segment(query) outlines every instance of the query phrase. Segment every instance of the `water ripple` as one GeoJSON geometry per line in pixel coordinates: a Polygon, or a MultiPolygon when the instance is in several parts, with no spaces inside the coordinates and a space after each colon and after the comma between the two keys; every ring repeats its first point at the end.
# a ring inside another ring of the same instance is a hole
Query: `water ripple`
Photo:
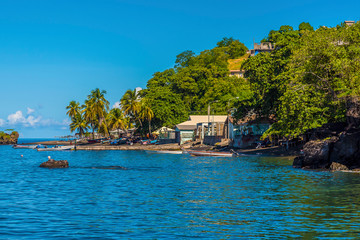
{"type": "Polygon", "coordinates": [[[296,238],[357,239],[359,235],[360,178],[356,174],[307,171],[291,168],[291,160],[284,158],[276,158],[244,156],[232,159],[226,158],[196,157],[177,155],[148,155],[140,151],[95,151],[55,152],[50,154],[56,160],[67,159],[70,165],[69,169],[44,169],[38,167],[42,161],[46,161],[48,153],[22,149],[15,150],[7,146],[0,146],[0,159],[2,167],[0,171],[0,236],[5,239],[162,239],[223,239],[296,238]]]}

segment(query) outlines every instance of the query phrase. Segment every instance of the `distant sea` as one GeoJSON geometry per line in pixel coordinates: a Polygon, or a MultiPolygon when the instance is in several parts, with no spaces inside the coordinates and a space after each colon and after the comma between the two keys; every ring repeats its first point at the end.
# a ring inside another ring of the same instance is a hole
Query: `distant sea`
{"type": "Polygon", "coordinates": [[[37,142],[48,141],[61,140],[63,139],[55,138],[19,138],[18,140],[18,144],[23,144],[37,142]]]}

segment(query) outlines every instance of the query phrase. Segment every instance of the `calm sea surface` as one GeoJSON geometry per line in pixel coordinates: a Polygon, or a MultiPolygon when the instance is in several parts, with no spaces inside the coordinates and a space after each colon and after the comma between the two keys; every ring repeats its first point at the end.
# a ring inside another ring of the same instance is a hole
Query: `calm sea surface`
{"type": "Polygon", "coordinates": [[[159,154],[148,154],[142,151],[83,151],[61,152],[38,152],[34,150],[13,149],[9,146],[0,146],[0,239],[186,239],[190,238],[207,239],[253,239],[265,238],[284,239],[288,238],[351,239],[360,239],[360,174],[305,171],[291,168],[292,161],[286,158],[254,157],[220,158],[159,154]],[[46,161],[48,154],[56,160],[67,159],[71,167],[67,169],[45,169],[39,168],[40,163],[46,161]],[[122,166],[128,169],[107,168],[111,166],[122,166]]]}

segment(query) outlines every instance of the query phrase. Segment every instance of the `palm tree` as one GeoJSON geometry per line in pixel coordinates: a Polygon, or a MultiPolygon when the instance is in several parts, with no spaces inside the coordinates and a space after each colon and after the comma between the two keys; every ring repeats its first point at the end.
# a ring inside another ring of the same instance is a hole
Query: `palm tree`
{"type": "Polygon", "coordinates": [[[72,123],[70,125],[70,131],[73,132],[76,130],[77,130],[81,138],[83,136],[86,131],[87,131],[89,126],[86,120],[82,114],[78,113],[72,118],[72,123]]]}
{"type": "Polygon", "coordinates": [[[81,108],[79,102],[77,102],[73,100],[69,104],[66,108],[68,110],[66,114],[71,118],[74,118],[79,112],[80,114],[80,110],[81,108]]]}
{"type": "Polygon", "coordinates": [[[98,129],[101,129],[108,133],[108,129],[103,127],[108,124],[106,124],[106,118],[107,112],[109,109],[109,103],[105,98],[106,91],[104,90],[100,91],[99,88],[95,88],[97,89],[91,91],[90,95],[88,95],[87,99],[85,102],[85,107],[84,111],[85,113],[85,117],[92,126],[93,130],[93,134],[96,127],[98,129]],[[105,125],[103,125],[103,121],[105,121],[105,125]]]}
{"type": "Polygon", "coordinates": [[[126,123],[125,121],[123,112],[118,108],[115,108],[111,109],[109,114],[108,115],[108,120],[110,127],[111,131],[112,130],[118,129],[119,137],[120,135],[120,129],[125,129],[125,125],[126,123]]]}
{"type": "Polygon", "coordinates": [[[92,105],[90,100],[85,100],[85,105],[83,105],[83,110],[84,118],[90,126],[91,126],[93,139],[94,139],[94,132],[97,127],[97,120],[95,112],[92,109],[92,105]]]}
{"type": "Polygon", "coordinates": [[[152,110],[149,106],[149,105],[148,101],[144,98],[143,98],[140,103],[141,103],[140,107],[139,116],[140,121],[142,121],[147,120],[149,124],[148,126],[149,128],[149,133],[151,136],[151,121],[154,116],[154,114],[152,110]]]}
{"type": "Polygon", "coordinates": [[[127,90],[123,96],[120,101],[122,108],[125,114],[129,115],[134,118],[136,118],[136,115],[139,110],[140,106],[140,100],[138,92],[137,92],[135,88],[133,91],[129,89],[130,90],[127,90]]]}

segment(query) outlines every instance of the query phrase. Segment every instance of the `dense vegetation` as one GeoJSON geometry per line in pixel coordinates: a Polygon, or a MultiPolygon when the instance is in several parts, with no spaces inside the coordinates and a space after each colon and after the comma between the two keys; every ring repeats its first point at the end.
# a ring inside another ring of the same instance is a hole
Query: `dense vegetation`
{"type": "Polygon", "coordinates": [[[271,31],[265,41],[275,44],[275,50],[270,53],[262,53],[250,58],[244,62],[242,67],[246,70],[245,76],[250,83],[252,95],[245,101],[240,101],[235,115],[239,118],[246,116],[250,112],[254,112],[261,116],[267,117],[272,116],[277,120],[265,135],[276,134],[282,136],[295,137],[308,129],[318,127],[326,123],[344,121],[347,108],[350,102],[357,101],[360,93],[360,23],[351,26],[341,25],[334,28],[321,27],[315,31],[308,23],[301,23],[298,31],[289,26],[283,26],[277,31],[271,31]]]}
{"type": "MultiPolygon", "coordinates": [[[[71,119],[70,128],[71,132],[77,131],[80,136],[89,135],[88,130],[92,130],[93,138],[95,131],[102,134],[104,136],[108,136],[111,130],[117,130],[121,129],[125,131],[133,127],[133,124],[137,124],[140,131],[144,130],[143,125],[143,121],[151,121],[153,114],[151,110],[146,102],[146,98],[140,98],[138,92],[129,90],[125,93],[121,100],[122,109],[118,108],[109,109],[109,102],[105,99],[106,90],[96,89],[91,91],[83,105],[75,101],[71,101],[67,107],[67,114],[71,119]]],[[[150,124],[148,124],[149,130],[151,132],[150,124]]]]}
{"type": "Polygon", "coordinates": [[[154,74],[153,78],[148,81],[147,88],[141,92],[141,96],[148,99],[148,103],[154,114],[153,124],[157,127],[165,126],[171,127],[187,119],[189,114],[206,114],[207,110],[208,104],[212,102],[211,107],[216,113],[227,113],[235,98],[244,99],[248,98],[250,85],[243,78],[229,77],[228,60],[245,56],[247,49],[244,44],[232,38],[224,38],[222,41],[218,42],[216,47],[210,50],[206,50],[197,55],[191,51],[186,51],[177,55],[174,68],[168,69],[162,72],[158,72],[154,74]]]}
{"type": "Polygon", "coordinates": [[[301,23],[297,31],[287,25],[281,26],[279,30],[272,30],[262,42],[268,42],[275,46],[273,51],[248,57],[247,48],[240,42],[232,38],[225,38],[212,49],[203,51],[197,55],[191,51],[185,51],[176,56],[175,67],[154,74],[147,84],[147,88],[138,92],[134,90],[128,90],[121,99],[121,108],[109,109],[109,104],[104,97],[105,91],[93,90],[82,107],[78,102],[72,101],[68,107],[68,115],[72,118],[71,131],[77,130],[82,135],[89,129],[107,134],[111,129],[128,129],[134,124],[142,134],[163,126],[171,127],[187,119],[189,114],[206,114],[208,105],[211,104],[211,110],[217,114],[226,114],[235,106],[234,117],[238,119],[255,114],[259,117],[270,117],[276,121],[264,135],[269,136],[275,134],[279,136],[295,137],[309,129],[321,126],[325,123],[344,121],[348,109],[351,103],[358,101],[360,94],[360,23],[351,26],[341,25],[333,28],[321,27],[315,31],[309,23],[301,23]],[[229,65],[240,67],[242,61],[241,68],[245,70],[245,78],[229,77],[229,65]]]}

